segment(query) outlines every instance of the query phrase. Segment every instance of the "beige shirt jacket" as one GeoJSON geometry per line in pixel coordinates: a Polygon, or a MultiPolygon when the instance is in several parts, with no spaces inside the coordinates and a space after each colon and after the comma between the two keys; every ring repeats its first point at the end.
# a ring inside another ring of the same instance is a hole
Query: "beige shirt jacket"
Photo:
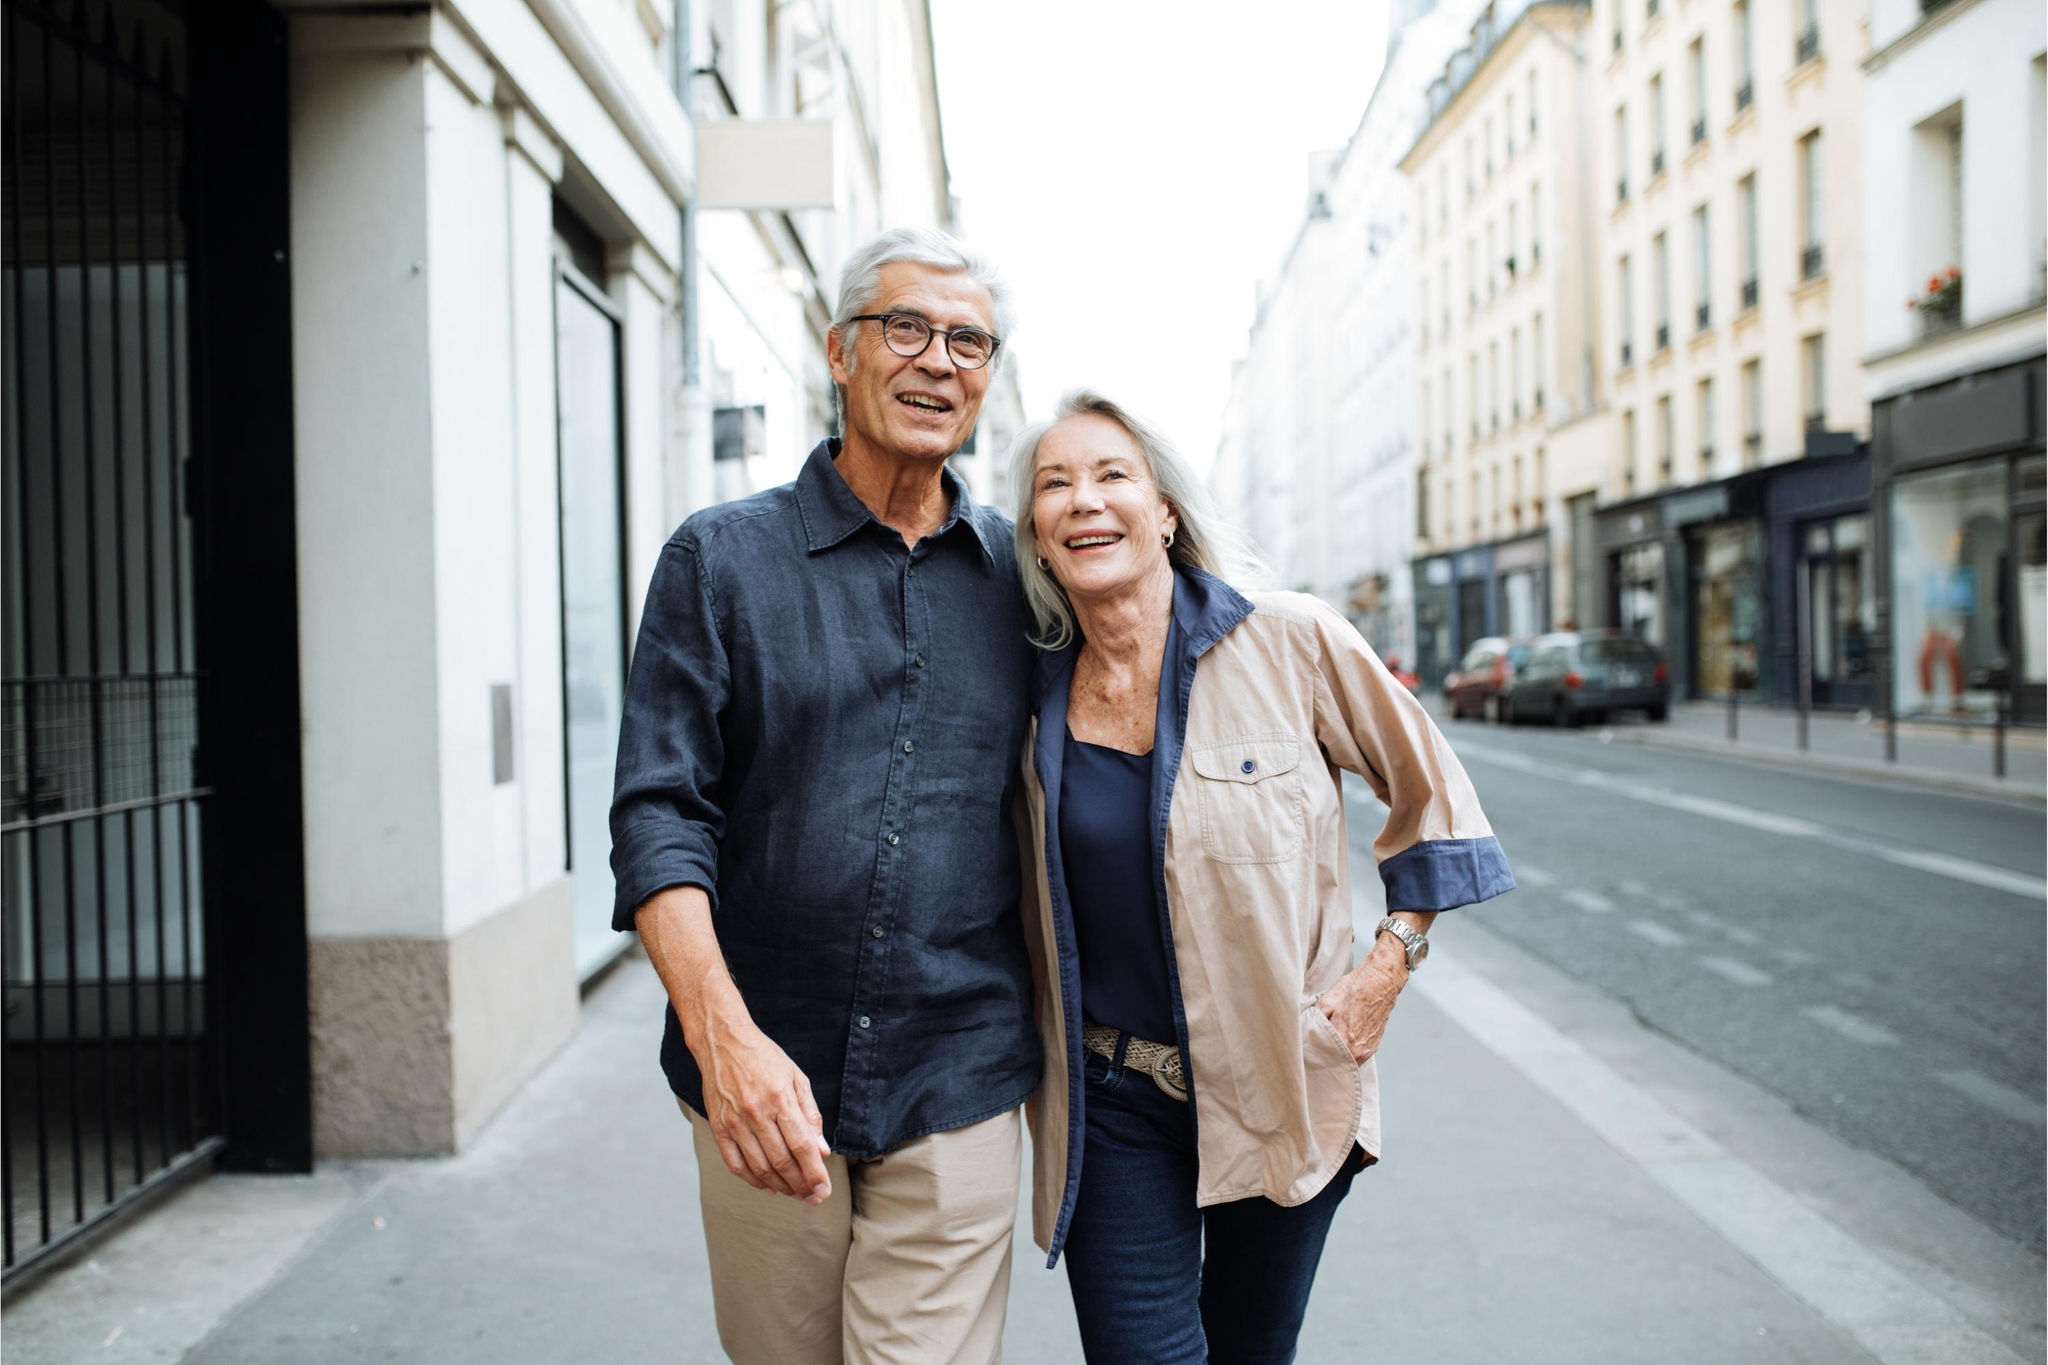
{"type": "MultiPolygon", "coordinates": [[[[1390,909],[1445,910],[1512,890],[1513,878],[1463,767],[1429,717],[1347,620],[1317,598],[1285,591],[1242,594],[1199,570],[1178,570],[1154,761],[1168,767],[1163,867],[1155,868],[1165,907],[1180,1040],[1189,1073],[1197,1131],[1199,1207],[1260,1195],[1290,1207],[1315,1197],[1357,1144],[1375,1161],[1382,1145],[1376,1064],[1359,1064],[1315,1000],[1353,967],[1350,861],[1339,770],[1360,774],[1391,812],[1374,846],[1390,909]]],[[[1043,659],[1022,773],[1023,925],[1035,977],[1035,1013],[1046,1057],[1042,1082],[1029,1105],[1034,1151],[1034,1238],[1056,1263],[1078,1186],[1084,1111],[1075,937],[1057,852],[1058,759],[1075,648],[1043,659]]]]}

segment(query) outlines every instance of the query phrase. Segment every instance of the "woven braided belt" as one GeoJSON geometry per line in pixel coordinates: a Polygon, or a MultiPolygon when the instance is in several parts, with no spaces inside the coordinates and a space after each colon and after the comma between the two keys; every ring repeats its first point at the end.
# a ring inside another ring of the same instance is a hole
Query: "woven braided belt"
{"type": "MultiPolygon", "coordinates": [[[[1129,1040],[1124,1053],[1123,1065],[1150,1076],[1161,1091],[1174,1099],[1186,1101],[1187,1093],[1183,1060],[1177,1047],[1128,1035],[1129,1040]]],[[[1114,1062],[1119,1040],[1126,1036],[1120,1029],[1084,1021],[1084,1048],[1114,1062]]]]}

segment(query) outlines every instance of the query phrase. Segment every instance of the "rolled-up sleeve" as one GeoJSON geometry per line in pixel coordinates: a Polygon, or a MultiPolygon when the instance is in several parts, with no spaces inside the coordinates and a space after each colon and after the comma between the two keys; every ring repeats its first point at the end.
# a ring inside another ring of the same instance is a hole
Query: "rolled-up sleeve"
{"type": "Polygon", "coordinates": [[[1364,777],[1391,813],[1373,848],[1390,909],[1441,911],[1479,902],[1513,889],[1516,883],[1467,773],[1418,700],[1396,680],[1351,623],[1319,601],[1311,610],[1317,654],[1316,720],[1319,742],[1335,763],[1364,777]]]}
{"type": "Polygon", "coordinates": [[[716,905],[718,853],[725,817],[716,795],[725,755],[720,720],[731,694],[730,670],[703,552],[684,532],[665,545],[648,591],[626,687],[610,822],[615,893],[613,928],[632,930],[635,912],[650,896],[673,886],[694,885],[704,889],[716,905]]]}

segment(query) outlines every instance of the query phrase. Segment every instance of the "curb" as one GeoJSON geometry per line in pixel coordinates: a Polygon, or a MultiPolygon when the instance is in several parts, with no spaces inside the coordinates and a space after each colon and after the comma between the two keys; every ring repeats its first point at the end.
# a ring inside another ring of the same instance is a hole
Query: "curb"
{"type": "Polygon", "coordinates": [[[1702,739],[1632,727],[1606,730],[1614,742],[1745,762],[1791,771],[1849,776],[1909,789],[1944,791],[2042,807],[2048,805],[2048,792],[2000,783],[1996,779],[1932,773],[1917,769],[1904,769],[1882,763],[1808,752],[1800,753],[1722,740],[1702,739]]]}

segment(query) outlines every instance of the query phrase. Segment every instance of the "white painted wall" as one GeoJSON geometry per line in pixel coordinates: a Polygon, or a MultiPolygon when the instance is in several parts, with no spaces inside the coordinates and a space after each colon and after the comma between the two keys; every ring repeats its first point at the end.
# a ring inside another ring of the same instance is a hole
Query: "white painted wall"
{"type": "MultiPolygon", "coordinates": [[[[1930,273],[1954,263],[1964,270],[1963,321],[1967,327],[2038,304],[2042,297],[2041,123],[2038,60],[2048,43],[2048,18],[2036,0],[1978,0],[1943,14],[1890,53],[1881,50],[1866,77],[1864,197],[1867,254],[1864,353],[1875,357],[1912,344],[1920,337],[1920,322],[1903,304],[1922,291],[1930,273]],[[1959,259],[1928,259],[1932,227],[1924,221],[1926,207],[1939,202],[1942,190],[1926,183],[1928,167],[1914,133],[1927,120],[1959,103],[1962,111],[1962,238],[1959,259]]],[[[1873,42],[1895,40],[1915,25],[1896,27],[1909,11],[1917,23],[1918,5],[1880,0],[1873,15],[1873,42]]]]}
{"type": "Polygon", "coordinates": [[[402,51],[305,50],[292,63],[292,268],[305,831],[309,930],[314,935],[434,935],[441,932],[441,757],[431,416],[426,147],[427,79],[423,65],[402,51]]]}

